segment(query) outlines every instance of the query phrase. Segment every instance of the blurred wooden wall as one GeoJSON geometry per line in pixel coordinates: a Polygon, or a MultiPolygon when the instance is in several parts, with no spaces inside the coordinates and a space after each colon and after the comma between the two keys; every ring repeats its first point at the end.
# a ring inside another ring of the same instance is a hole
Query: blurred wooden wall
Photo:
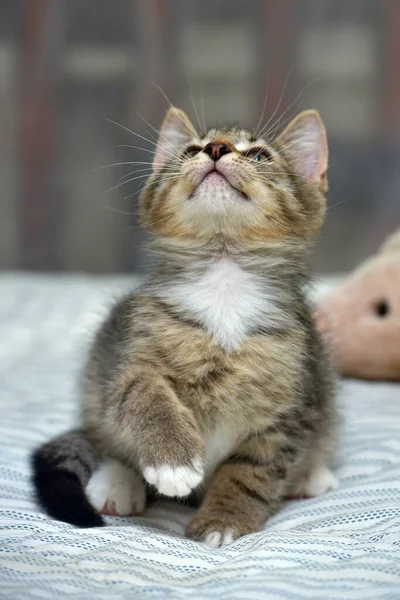
{"type": "Polygon", "coordinates": [[[399,193],[400,77],[398,68],[400,11],[398,0],[329,0],[296,2],[292,0],[256,0],[250,3],[234,0],[202,4],[192,0],[119,0],[118,4],[109,0],[1,0],[0,5],[0,187],[0,267],[32,270],[106,272],[142,270],[147,260],[142,247],[144,236],[137,226],[137,196],[142,178],[130,182],[129,165],[93,170],[116,162],[147,161],[152,154],[129,145],[150,149],[168,103],[153,82],[159,84],[172,103],[181,105],[195,121],[197,111],[210,123],[231,119],[254,127],[266,101],[266,114],[283,123],[298,110],[312,106],[319,109],[327,126],[331,144],[330,195],[331,212],[314,261],[318,270],[333,271],[347,269],[375,247],[400,216],[397,198],[399,193]],[[108,192],[125,175],[127,183],[108,192]],[[123,130],[125,126],[149,141],[123,130]],[[120,128],[105,119],[122,124],[120,128]]]}

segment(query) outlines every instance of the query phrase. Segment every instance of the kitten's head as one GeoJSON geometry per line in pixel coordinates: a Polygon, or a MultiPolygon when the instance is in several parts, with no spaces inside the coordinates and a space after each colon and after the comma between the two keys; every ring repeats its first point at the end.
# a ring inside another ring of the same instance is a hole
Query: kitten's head
{"type": "Polygon", "coordinates": [[[210,129],[205,135],[199,135],[184,112],[172,107],[168,112],[162,126],[155,154],[152,174],[140,198],[142,223],[155,234],[176,238],[182,241],[207,240],[218,234],[249,245],[265,245],[271,242],[298,241],[306,242],[314,238],[322,223],[326,207],[325,194],[326,190],[327,146],[325,130],[317,111],[307,111],[299,114],[277,138],[271,141],[235,127],[210,129]]]}

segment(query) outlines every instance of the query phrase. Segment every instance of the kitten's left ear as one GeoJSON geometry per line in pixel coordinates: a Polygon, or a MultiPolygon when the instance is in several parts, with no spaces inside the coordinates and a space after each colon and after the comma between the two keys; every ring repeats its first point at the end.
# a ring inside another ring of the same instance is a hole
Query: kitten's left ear
{"type": "Polygon", "coordinates": [[[313,181],[319,182],[323,190],[327,191],[327,181],[326,174],[328,163],[328,149],[325,128],[317,111],[309,110],[301,113],[294,119],[289,124],[277,140],[282,149],[283,154],[287,156],[291,165],[298,174],[304,178],[313,181]]]}
{"type": "Polygon", "coordinates": [[[153,163],[153,169],[157,170],[161,169],[167,160],[171,158],[177,151],[182,146],[188,143],[193,137],[197,137],[197,133],[190,120],[183,111],[172,106],[168,111],[162,125],[159,136],[153,163]]]}

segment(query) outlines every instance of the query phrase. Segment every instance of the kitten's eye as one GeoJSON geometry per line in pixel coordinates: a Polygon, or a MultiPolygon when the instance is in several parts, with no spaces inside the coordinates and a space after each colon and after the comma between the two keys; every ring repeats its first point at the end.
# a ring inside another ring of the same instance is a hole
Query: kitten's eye
{"type": "Polygon", "coordinates": [[[202,149],[202,148],[198,146],[192,145],[187,148],[185,152],[185,155],[189,157],[192,157],[198,154],[202,149]]]}
{"type": "Polygon", "coordinates": [[[272,158],[270,154],[266,149],[262,148],[254,148],[246,152],[245,156],[250,159],[256,162],[260,162],[268,160],[271,160],[272,158]]]}

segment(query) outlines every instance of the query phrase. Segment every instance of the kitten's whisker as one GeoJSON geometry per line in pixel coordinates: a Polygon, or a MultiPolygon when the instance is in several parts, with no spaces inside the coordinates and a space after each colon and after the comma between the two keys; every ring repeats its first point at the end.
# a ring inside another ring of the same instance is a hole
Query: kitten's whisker
{"type": "Polygon", "coordinates": [[[280,107],[283,100],[286,89],[286,87],[292,72],[292,68],[288,74],[286,78],[284,83],[283,90],[276,108],[271,116],[261,131],[259,135],[260,137],[264,136],[265,130],[273,119],[277,113],[280,107]]]}
{"type": "Polygon", "coordinates": [[[281,191],[285,194],[286,194],[292,198],[298,207],[302,209],[301,203],[299,201],[292,193],[275,182],[269,181],[269,184],[276,189],[280,190],[281,191]]]}
{"type": "Polygon", "coordinates": [[[265,179],[260,178],[262,177],[257,178],[257,177],[251,180],[253,184],[253,182],[260,183],[261,185],[266,182],[270,185],[277,189],[278,189],[292,197],[294,201],[298,204],[300,204],[298,199],[287,189],[283,187],[271,179],[267,176],[265,176],[265,179]]]}
{"type": "Polygon", "coordinates": [[[265,195],[265,190],[261,187],[266,181],[270,185],[275,189],[277,189],[281,191],[285,194],[291,197],[296,204],[298,210],[304,213],[304,209],[299,201],[288,189],[284,188],[275,182],[270,179],[266,177],[266,180],[258,178],[252,178],[251,182],[255,185],[255,187],[261,191],[261,193],[265,195]],[[260,186],[256,185],[260,183],[260,186]]]}
{"type": "MultiPolygon", "coordinates": [[[[149,187],[154,183],[150,182],[145,185],[132,194],[129,195],[123,198],[125,200],[132,197],[138,195],[136,194],[140,193],[149,187]]],[[[167,181],[179,178],[180,175],[181,177],[181,173],[176,173],[164,178],[163,181],[167,181]]]]}
{"type": "MultiPolygon", "coordinates": [[[[287,144],[281,146],[279,152],[277,149],[277,154],[282,154],[282,152],[287,152],[289,149],[298,144],[298,139],[297,141],[296,139],[291,142],[287,144]]],[[[306,147],[309,146],[310,148],[314,147],[314,143],[310,142],[302,141],[302,147],[306,147]]]]}
{"type": "Polygon", "coordinates": [[[141,120],[148,126],[155,131],[157,135],[155,137],[150,131],[146,130],[149,136],[150,135],[152,139],[157,144],[159,140],[159,137],[161,137],[160,132],[156,129],[140,114],[136,108],[134,108],[134,110],[141,120]]]}
{"type": "Polygon", "coordinates": [[[137,149],[151,154],[156,155],[156,152],[153,150],[145,148],[132,145],[124,144],[120,144],[116,146],[114,146],[114,150],[118,148],[124,148],[137,149]]]}
{"type": "Polygon", "coordinates": [[[135,216],[139,214],[139,212],[138,210],[134,211],[123,211],[125,210],[115,208],[108,205],[103,205],[103,208],[110,211],[115,213],[118,214],[126,216],[135,216]]]}
{"type": "Polygon", "coordinates": [[[297,173],[291,173],[288,171],[280,171],[282,172],[277,171],[273,170],[275,171],[271,171],[271,173],[267,173],[266,172],[265,177],[272,177],[278,175],[294,175],[297,173]]]}
{"type": "MultiPolygon", "coordinates": [[[[290,152],[289,154],[289,158],[285,153],[293,146],[297,146],[295,145],[299,142],[295,141],[282,147],[280,151],[275,150],[275,152],[279,155],[283,156],[284,160],[289,160],[289,164],[290,162],[290,152]]],[[[299,177],[300,176],[298,171],[294,171],[288,170],[285,172],[274,172],[274,174],[281,175],[286,175],[299,177]]]]}
{"type": "MultiPolygon", "coordinates": [[[[105,192],[103,193],[106,194],[116,189],[134,181],[143,178],[148,178],[149,174],[148,173],[144,173],[144,174],[128,179],[122,182],[120,181],[115,185],[105,192]]],[[[179,172],[175,172],[177,173],[168,173],[168,176],[163,178],[164,181],[168,181],[168,180],[178,176],[182,174],[179,172]]],[[[141,189],[137,190],[141,192],[141,189]]]]}
{"type": "Polygon", "coordinates": [[[352,199],[351,197],[348,197],[336,203],[331,206],[328,206],[326,212],[328,212],[339,205],[344,203],[352,199]]]}
{"type": "Polygon", "coordinates": [[[141,178],[147,178],[148,176],[148,174],[146,173],[144,174],[143,174],[127,180],[123,182],[117,182],[117,184],[105,191],[103,195],[107,194],[116,189],[131,182],[141,178]]]}
{"type": "Polygon", "coordinates": [[[145,168],[141,169],[137,169],[134,171],[131,169],[125,174],[121,176],[118,182],[118,183],[122,181],[123,181],[124,178],[128,178],[132,176],[134,174],[140,173],[144,173],[145,175],[150,176],[153,170],[148,167],[145,168]]]}
{"type": "Polygon", "coordinates": [[[200,87],[201,93],[200,97],[201,103],[201,113],[202,117],[203,129],[204,135],[207,131],[206,123],[205,119],[204,100],[204,90],[202,85],[200,82],[200,87]]]}
{"type": "Polygon", "coordinates": [[[162,90],[161,86],[154,82],[150,81],[148,81],[148,83],[160,91],[160,92],[171,108],[173,108],[173,106],[167,95],[163,89],[162,90]]]}
{"type": "Polygon", "coordinates": [[[191,100],[194,110],[199,128],[199,133],[201,133],[202,126],[200,120],[196,105],[194,99],[193,92],[189,77],[187,72],[185,69],[185,76],[188,84],[190,95],[191,100]]]}
{"type": "Polygon", "coordinates": [[[105,118],[105,120],[124,130],[130,134],[136,136],[153,145],[156,146],[156,142],[145,137],[131,130],[127,127],[109,118],[105,118]]]}
{"type": "MultiPolygon", "coordinates": [[[[161,138],[167,143],[172,146],[172,145],[161,133],[161,132],[151,125],[137,110],[138,109],[134,109],[138,116],[150,127],[156,132],[157,136],[157,138],[154,138],[154,136],[152,136],[158,144],[159,138],[161,138]]],[[[153,135],[151,134],[149,133],[149,135],[153,135]]]]}
{"type": "MultiPolygon", "coordinates": [[[[155,150],[149,150],[149,148],[142,148],[139,146],[133,146],[129,144],[118,144],[118,146],[114,146],[114,150],[117,148],[132,148],[137,150],[141,150],[144,152],[149,152],[149,153],[154,155],[154,156],[158,153],[153,151],[155,150]]],[[[173,155],[173,157],[183,164],[184,160],[178,156],[177,155],[173,155]]]]}
{"type": "MultiPolygon", "coordinates": [[[[158,142],[149,139],[131,130],[125,126],[120,124],[117,122],[109,118],[105,118],[105,120],[113,124],[131,134],[140,138],[156,147],[158,142]]],[[[172,151],[168,148],[164,148],[165,152],[172,158],[174,158],[179,155],[178,150],[168,141],[169,146],[174,150],[172,151]]]]}
{"type": "Polygon", "coordinates": [[[261,155],[264,150],[264,148],[260,148],[260,149],[255,155],[252,159],[253,160],[254,160],[261,155]]]}
{"type": "MultiPolygon", "coordinates": [[[[268,219],[273,223],[278,226],[282,227],[282,222],[279,221],[274,213],[270,214],[268,214],[268,219]]],[[[265,195],[265,189],[262,187],[257,185],[257,183],[256,182],[255,186],[259,191],[261,195],[265,195]]],[[[264,183],[265,185],[265,182],[261,182],[264,183]]]]}
{"type": "MultiPolygon", "coordinates": [[[[133,177],[129,176],[133,174],[131,173],[127,174],[122,177],[129,177],[131,178],[125,180],[123,182],[121,177],[118,183],[109,190],[107,191],[111,191],[123,185],[141,178],[149,178],[151,174],[151,172],[146,172],[141,175],[133,177]]],[[[167,176],[164,176],[164,180],[167,180],[173,176],[177,176],[181,172],[168,172],[167,176]]]]}
{"type": "Polygon", "coordinates": [[[271,138],[273,139],[276,135],[278,129],[284,126],[287,122],[291,120],[293,116],[293,113],[291,114],[282,122],[281,121],[283,117],[302,97],[310,86],[320,79],[320,77],[316,77],[311,81],[307,84],[305,86],[299,93],[293,101],[285,110],[278,119],[277,124],[272,125],[267,131],[262,134],[266,138],[272,129],[273,131],[271,138]]]}
{"type": "MultiPolygon", "coordinates": [[[[161,223],[164,222],[170,218],[170,216],[166,216],[168,217],[165,217],[156,221],[152,221],[152,225],[156,225],[161,223]]],[[[140,211],[139,211],[135,213],[132,213],[132,216],[134,216],[138,214],[140,215],[140,211]]],[[[134,225],[130,228],[139,227],[140,227],[140,225],[134,225]]]]}
{"type": "Polygon", "coordinates": [[[100,170],[117,166],[130,165],[153,165],[153,163],[151,162],[135,161],[121,161],[123,162],[118,162],[106,165],[104,165],[97,167],[92,170],[92,172],[95,172],[100,170]]]}
{"type": "Polygon", "coordinates": [[[258,132],[261,126],[262,121],[263,121],[266,109],[268,96],[268,82],[267,80],[267,85],[266,92],[264,96],[264,103],[263,101],[262,111],[259,120],[255,129],[257,138],[260,137],[260,136],[258,132]]]}

